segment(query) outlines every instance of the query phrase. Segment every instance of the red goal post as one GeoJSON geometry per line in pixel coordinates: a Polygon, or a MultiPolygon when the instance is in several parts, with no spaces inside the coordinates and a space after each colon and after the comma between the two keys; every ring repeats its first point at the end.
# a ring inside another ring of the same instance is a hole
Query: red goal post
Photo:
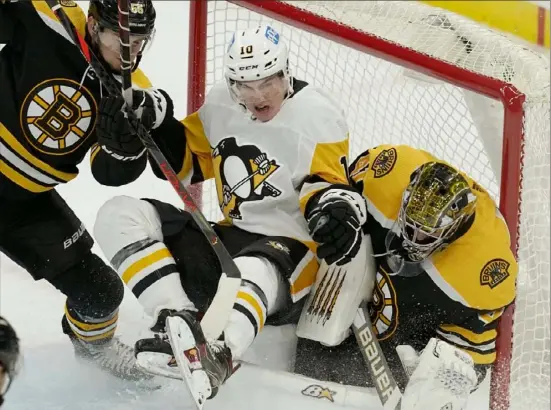
{"type": "MultiPolygon", "coordinates": [[[[223,78],[222,58],[232,31],[263,21],[274,24],[290,44],[291,68],[298,77],[329,89],[341,98],[351,126],[351,156],[380,143],[405,143],[425,149],[455,164],[472,176],[494,196],[509,227],[512,248],[520,263],[516,308],[510,307],[502,316],[496,345],[497,359],[492,371],[491,388],[491,409],[497,410],[530,408],[536,410],[549,408],[549,180],[549,60],[500,35],[452,13],[413,2],[296,1],[292,2],[255,0],[214,2],[200,0],[190,2],[190,20],[188,90],[188,111],[193,112],[200,107],[210,86],[223,78]]],[[[207,214],[214,215],[218,203],[212,191],[193,187],[207,214]]]]}

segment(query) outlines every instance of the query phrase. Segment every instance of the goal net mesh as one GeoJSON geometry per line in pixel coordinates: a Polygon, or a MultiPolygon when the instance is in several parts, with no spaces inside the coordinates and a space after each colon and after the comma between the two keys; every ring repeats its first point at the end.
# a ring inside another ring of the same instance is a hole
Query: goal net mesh
{"type": "MultiPolygon", "coordinates": [[[[520,204],[520,214],[506,215],[509,224],[519,222],[517,248],[520,270],[514,319],[509,392],[511,409],[549,409],[549,343],[550,250],[549,229],[549,138],[550,132],[549,61],[540,55],[512,42],[506,37],[451,13],[415,2],[359,1],[306,1],[284,2],[299,9],[326,18],[327,37],[266,16],[225,1],[209,1],[207,17],[206,92],[215,82],[224,80],[224,54],[233,32],[260,23],[268,23],[278,30],[290,49],[290,64],[293,76],[331,91],[342,107],[349,123],[351,146],[350,159],[367,149],[383,143],[406,144],[426,150],[462,169],[488,190],[497,203],[507,200],[520,204]],[[522,127],[508,129],[503,101],[467,90],[464,80],[468,73],[476,73],[511,84],[524,95],[522,127]],[[353,28],[360,35],[366,33],[385,40],[389,46],[396,44],[403,46],[402,52],[418,56],[408,68],[377,56],[378,52],[341,44],[335,22],[353,28]],[[503,172],[509,166],[501,158],[511,150],[520,150],[520,193],[508,184],[519,185],[518,180],[502,181],[507,175],[515,175],[515,171],[503,172]],[[439,80],[430,75],[433,62],[444,61],[463,70],[442,72],[439,80]]],[[[203,190],[203,207],[208,217],[215,220],[221,216],[213,186],[205,182],[203,190]]]]}

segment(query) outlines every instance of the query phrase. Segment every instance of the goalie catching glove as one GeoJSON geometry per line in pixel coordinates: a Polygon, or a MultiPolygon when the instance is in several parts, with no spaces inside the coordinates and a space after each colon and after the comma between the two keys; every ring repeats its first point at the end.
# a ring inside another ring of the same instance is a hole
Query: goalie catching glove
{"type": "MultiPolygon", "coordinates": [[[[130,123],[125,112],[125,99],[121,96],[108,96],[102,98],[99,105],[96,129],[97,141],[101,148],[116,159],[127,161],[136,159],[142,156],[146,149],[136,134],[132,132],[130,123]]],[[[173,108],[171,100],[165,92],[158,90],[150,89],[148,90],[133,90],[133,110],[137,117],[148,131],[159,127],[165,118],[170,118],[173,114],[173,108]]]]}
{"type": "Polygon", "coordinates": [[[334,264],[343,265],[351,261],[359,250],[362,238],[362,225],[367,221],[367,212],[365,200],[362,195],[347,187],[345,188],[332,188],[311,199],[308,205],[306,216],[309,230],[313,240],[319,244],[317,251],[318,258],[325,260],[328,265],[334,264]]]}
{"type": "Polygon", "coordinates": [[[402,399],[401,410],[465,410],[470,393],[477,387],[478,379],[473,360],[469,354],[439,339],[432,338],[419,356],[411,346],[398,346],[396,350],[407,372],[411,377],[405,389],[402,399]]]}

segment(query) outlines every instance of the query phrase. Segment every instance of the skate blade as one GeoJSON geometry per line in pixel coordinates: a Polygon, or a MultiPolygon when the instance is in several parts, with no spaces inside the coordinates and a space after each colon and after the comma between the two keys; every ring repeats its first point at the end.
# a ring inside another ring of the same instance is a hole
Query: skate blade
{"type": "Polygon", "coordinates": [[[167,378],[182,380],[182,376],[177,366],[171,367],[167,365],[170,359],[166,354],[147,352],[140,352],[136,358],[136,365],[144,371],[150,374],[167,378]]]}
{"type": "Polygon", "coordinates": [[[207,399],[212,393],[212,388],[207,374],[202,368],[201,364],[198,358],[196,343],[192,333],[185,321],[177,317],[168,317],[166,321],[166,327],[167,333],[178,367],[185,382],[195,402],[198,409],[202,409],[207,399]],[[195,356],[197,358],[192,363],[187,356],[191,357],[195,356]]]}

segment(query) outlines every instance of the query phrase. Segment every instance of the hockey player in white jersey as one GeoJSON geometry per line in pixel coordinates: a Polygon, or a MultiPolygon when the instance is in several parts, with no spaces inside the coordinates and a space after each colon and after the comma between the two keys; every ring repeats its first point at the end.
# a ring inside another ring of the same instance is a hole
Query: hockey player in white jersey
{"type": "MultiPolygon", "coordinates": [[[[219,263],[211,247],[187,213],[160,201],[119,196],[108,201],[99,211],[95,225],[95,236],[104,253],[154,321],[152,329],[159,337],[140,340],[136,345],[137,361],[154,373],[177,376],[171,348],[166,339],[165,322],[167,315],[180,318],[196,341],[196,349],[185,352],[190,366],[198,359],[207,373],[213,397],[221,384],[232,374],[235,361],[240,359],[266,323],[276,324],[298,319],[302,301],[313,283],[318,269],[316,246],[310,237],[304,214],[309,207],[320,205],[343,223],[335,231],[351,231],[357,235],[366,216],[364,199],[347,184],[348,129],[343,113],[329,95],[323,91],[291,76],[287,48],[277,31],[269,26],[260,26],[235,33],[228,48],[225,63],[225,81],[214,86],[201,109],[181,121],[166,117],[151,133],[182,180],[193,183],[215,177],[219,205],[225,219],[213,227],[232,256],[242,275],[242,284],[221,341],[206,341],[197,320],[215,294],[221,273],[219,263]]],[[[338,243],[339,263],[345,262],[355,240],[338,243]]]]}

